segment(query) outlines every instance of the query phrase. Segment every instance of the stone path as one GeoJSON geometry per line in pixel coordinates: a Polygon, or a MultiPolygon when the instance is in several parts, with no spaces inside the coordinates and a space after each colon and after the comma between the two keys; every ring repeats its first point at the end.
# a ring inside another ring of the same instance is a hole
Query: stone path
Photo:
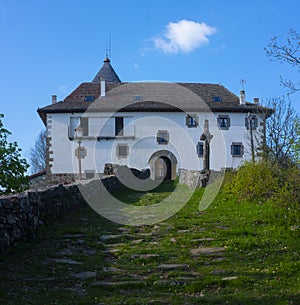
{"type": "MultiPolygon", "coordinates": [[[[55,250],[52,254],[48,255],[41,261],[45,276],[37,277],[26,277],[26,283],[42,282],[54,287],[58,287],[59,283],[64,283],[66,291],[70,291],[80,297],[89,296],[100,289],[104,293],[111,290],[134,291],[147,291],[148,287],[154,287],[160,291],[179,291],[185,286],[201,280],[203,276],[203,268],[209,269],[208,274],[217,277],[223,281],[235,281],[237,277],[229,274],[217,265],[226,259],[226,250],[217,239],[210,237],[209,231],[204,228],[193,227],[177,230],[167,221],[151,227],[146,226],[136,227],[125,227],[99,228],[99,234],[89,231],[89,218],[84,218],[77,230],[82,233],[71,233],[62,234],[60,239],[55,240],[55,250]],[[216,244],[221,246],[211,246],[216,244]]],[[[156,299],[149,297],[146,304],[166,304],[163,299],[156,299]]],[[[227,226],[222,229],[227,230],[227,226]]]]}

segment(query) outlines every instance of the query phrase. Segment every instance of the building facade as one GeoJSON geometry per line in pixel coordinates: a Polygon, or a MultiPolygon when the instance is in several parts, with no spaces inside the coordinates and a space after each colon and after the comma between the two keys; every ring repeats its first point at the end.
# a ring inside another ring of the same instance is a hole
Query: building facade
{"type": "Polygon", "coordinates": [[[149,169],[152,179],[162,178],[170,180],[175,179],[180,170],[197,171],[201,172],[220,171],[226,168],[237,168],[245,161],[255,157],[257,149],[264,139],[264,131],[265,121],[269,115],[267,109],[259,105],[257,98],[253,103],[246,102],[244,90],[239,97],[219,84],[150,82],[121,82],[111,65],[107,57],[102,67],[92,82],[82,83],[68,96],[63,101],[57,102],[55,97],[50,105],[37,110],[47,129],[48,133],[47,144],[48,148],[47,175],[63,177],[77,175],[82,178],[91,178],[97,173],[103,173],[109,164],[123,165],[141,170],[149,169]]]}

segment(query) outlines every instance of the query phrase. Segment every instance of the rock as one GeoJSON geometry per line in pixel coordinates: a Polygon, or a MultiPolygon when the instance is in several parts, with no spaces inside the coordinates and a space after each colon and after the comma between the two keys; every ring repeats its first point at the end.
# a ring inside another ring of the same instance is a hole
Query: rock
{"type": "Polygon", "coordinates": [[[98,281],[100,282],[95,282],[90,284],[88,287],[89,288],[102,287],[106,288],[111,287],[118,287],[130,285],[145,285],[145,282],[143,281],[130,281],[114,282],[98,281]]]}
{"type": "Polygon", "coordinates": [[[194,239],[191,241],[196,242],[209,241],[213,241],[216,239],[212,238],[201,238],[197,239],[194,239]]]}
{"type": "Polygon", "coordinates": [[[132,243],[135,244],[139,244],[143,242],[143,239],[136,239],[138,240],[133,240],[132,243]]]}
{"type": "Polygon", "coordinates": [[[161,256],[158,254],[134,254],[130,257],[133,259],[139,258],[144,259],[152,258],[161,256]]]}
{"type": "Polygon", "coordinates": [[[190,254],[191,252],[192,256],[198,256],[202,254],[205,255],[219,255],[224,254],[225,248],[221,247],[198,247],[200,248],[190,249],[190,254]]]}
{"type": "Polygon", "coordinates": [[[226,271],[222,270],[214,270],[210,272],[210,274],[215,275],[220,275],[226,273],[226,271]]]}
{"type": "Polygon", "coordinates": [[[105,242],[106,241],[113,239],[117,239],[122,237],[122,235],[102,235],[100,238],[100,240],[105,242]]]}
{"type": "Polygon", "coordinates": [[[187,264],[160,264],[157,268],[165,270],[171,270],[184,269],[188,269],[189,267],[189,265],[187,264]]]}
{"type": "Polygon", "coordinates": [[[84,280],[90,278],[95,278],[96,276],[96,272],[87,271],[85,272],[84,272],[69,274],[73,277],[78,278],[82,280],[84,280]]]}
{"type": "Polygon", "coordinates": [[[82,263],[80,262],[75,261],[71,259],[65,258],[59,258],[57,259],[52,259],[49,261],[53,261],[57,263],[67,264],[74,265],[82,265],[82,263]]]}
{"type": "Polygon", "coordinates": [[[224,281],[227,281],[234,280],[238,278],[237,276],[233,276],[229,277],[225,277],[221,279],[224,281]]]}

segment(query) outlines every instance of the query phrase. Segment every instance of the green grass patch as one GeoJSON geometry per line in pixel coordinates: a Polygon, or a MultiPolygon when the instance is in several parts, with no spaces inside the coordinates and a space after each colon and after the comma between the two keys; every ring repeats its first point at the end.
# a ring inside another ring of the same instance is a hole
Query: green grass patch
{"type": "MultiPolygon", "coordinates": [[[[149,226],[127,227],[110,222],[97,214],[87,205],[83,205],[62,218],[45,226],[31,241],[18,245],[7,254],[0,257],[0,304],[57,304],[61,305],[78,304],[90,305],[103,304],[240,304],[274,304],[279,305],[300,304],[299,245],[299,229],[286,220],[286,206],[270,201],[263,204],[256,201],[242,200],[222,190],[212,204],[204,212],[198,210],[200,200],[204,190],[200,189],[195,191],[188,203],[172,217],[160,223],[149,226]],[[193,255],[191,250],[199,248],[212,249],[225,249],[223,251],[193,255]],[[111,239],[103,240],[103,236],[111,236],[111,239]]],[[[133,205],[155,205],[170,195],[178,185],[177,182],[163,184],[154,190],[146,192],[124,190],[115,194],[116,198],[133,205]]]]}

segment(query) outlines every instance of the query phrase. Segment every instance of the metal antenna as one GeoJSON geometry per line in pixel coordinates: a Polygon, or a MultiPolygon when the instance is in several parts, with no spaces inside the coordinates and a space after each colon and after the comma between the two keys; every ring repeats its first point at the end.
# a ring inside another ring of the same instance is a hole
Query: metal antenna
{"type": "Polygon", "coordinates": [[[242,90],[244,90],[244,87],[246,83],[246,80],[245,79],[241,79],[240,82],[242,86],[242,90]]]}
{"type": "Polygon", "coordinates": [[[107,47],[104,49],[106,53],[106,58],[108,58],[108,56],[109,48],[107,47]]]}
{"type": "Polygon", "coordinates": [[[109,34],[109,57],[111,60],[111,34],[109,34]]]}

